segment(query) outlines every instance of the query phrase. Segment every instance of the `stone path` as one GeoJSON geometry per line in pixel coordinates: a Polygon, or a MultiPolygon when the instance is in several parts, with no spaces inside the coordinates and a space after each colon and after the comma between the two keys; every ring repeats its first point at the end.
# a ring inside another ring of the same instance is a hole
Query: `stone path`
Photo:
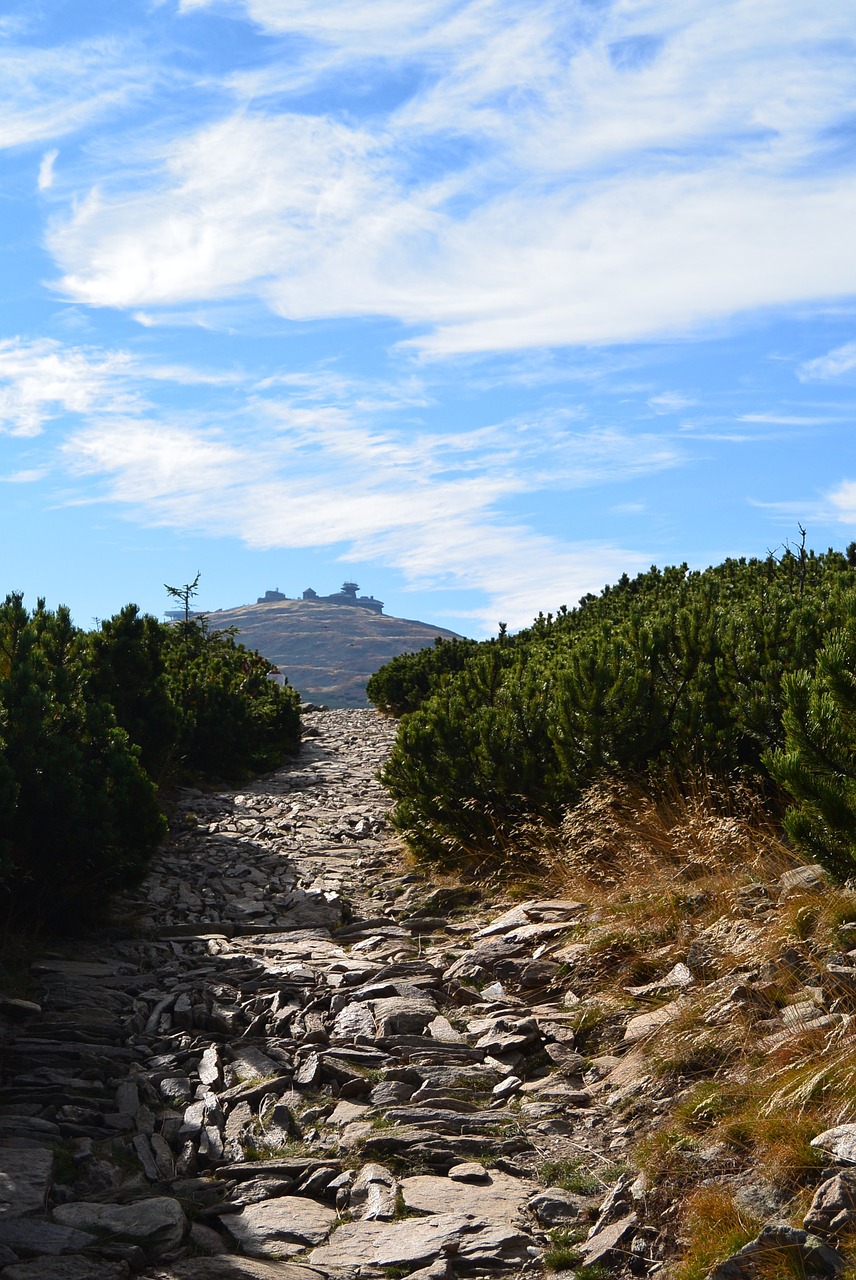
{"type": "Polygon", "coordinates": [[[330,1277],[529,1275],[541,1272],[550,1229],[575,1229],[591,1262],[626,1253],[637,1220],[630,1176],[587,1196],[543,1185],[544,1160],[576,1154],[596,1172],[623,1146],[588,1087],[600,1074],[577,1054],[557,952],[583,908],[567,901],[485,905],[471,887],[436,884],[407,866],[385,818],[387,799],[374,776],[394,737],[395,725],[368,711],[306,713],[304,745],[299,760],[240,793],[183,791],[172,833],[138,899],[125,904],[128,928],[68,954],[45,955],[35,966],[43,993],[38,1004],[0,999],[0,1022],[6,1031],[0,1104],[0,1276],[5,1280],[113,1280],[133,1274],[148,1280],[309,1280],[330,1277]]]}

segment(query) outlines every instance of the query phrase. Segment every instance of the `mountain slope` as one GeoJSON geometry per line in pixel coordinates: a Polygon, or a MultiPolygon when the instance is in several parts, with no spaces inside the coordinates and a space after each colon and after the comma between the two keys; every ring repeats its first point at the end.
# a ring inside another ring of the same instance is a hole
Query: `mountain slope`
{"type": "Polygon", "coordinates": [[[378,614],[366,608],[311,600],[289,600],[280,602],[250,605],[208,614],[209,625],[215,629],[236,628],[240,642],[257,650],[278,666],[306,700],[319,701],[333,707],[360,707],[369,705],[364,691],[367,680],[378,668],[397,655],[431,646],[437,636],[447,639],[457,638],[454,632],[425,623],[378,614]]]}

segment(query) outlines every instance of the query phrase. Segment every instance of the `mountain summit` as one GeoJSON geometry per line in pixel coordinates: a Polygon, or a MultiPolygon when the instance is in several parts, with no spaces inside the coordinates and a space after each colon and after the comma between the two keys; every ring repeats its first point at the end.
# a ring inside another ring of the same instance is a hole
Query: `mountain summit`
{"type": "Polygon", "coordinates": [[[209,625],[215,629],[236,628],[240,642],[258,651],[278,666],[305,700],[322,702],[331,707],[343,708],[368,706],[365,689],[369,676],[395,656],[431,646],[436,638],[459,639],[455,632],[422,622],[383,615],[381,602],[371,597],[358,597],[356,584],[346,583],[340,592],[321,598],[309,587],[299,600],[289,599],[278,591],[269,591],[254,604],[207,614],[209,625]]]}

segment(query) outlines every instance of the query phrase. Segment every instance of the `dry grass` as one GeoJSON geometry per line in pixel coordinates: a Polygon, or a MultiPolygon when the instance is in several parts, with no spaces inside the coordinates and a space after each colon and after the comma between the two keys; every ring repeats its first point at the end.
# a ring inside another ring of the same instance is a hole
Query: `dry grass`
{"type": "Polygon", "coordinates": [[[725,1186],[714,1185],[700,1188],[687,1201],[682,1223],[685,1240],[683,1255],[673,1274],[675,1280],[703,1280],[714,1266],[734,1253],[755,1237],[763,1224],[737,1205],[731,1191],[725,1186]]]}
{"type": "Polygon", "coordinates": [[[629,876],[641,885],[660,884],[670,898],[697,894],[703,883],[705,893],[717,887],[727,894],[740,885],[763,881],[798,864],[798,859],[783,843],[777,829],[754,792],[741,783],[731,787],[705,776],[697,776],[681,786],[669,779],[649,791],[623,780],[606,779],[591,786],[562,823],[554,871],[566,883],[579,881],[606,890],[617,888],[625,895],[629,876]]]}
{"type": "MultiPolygon", "coordinates": [[[[733,1186],[749,1178],[768,1188],[800,1225],[825,1159],[810,1143],[819,1131],[856,1118],[856,984],[845,970],[856,967],[856,891],[821,883],[780,893],[780,877],[807,860],[784,845],[777,828],[748,788],[727,789],[704,778],[682,788],[666,783],[649,791],[625,782],[606,779],[591,787],[560,827],[539,834],[553,892],[590,904],[588,915],[568,946],[566,982],[581,999],[578,1031],[582,1052],[622,1041],[628,1018],[669,1003],[674,1015],[637,1043],[658,1104],[639,1125],[634,1159],[648,1180],[649,1204],[679,1226],[685,1245],[682,1261],[668,1274],[676,1280],[701,1280],[711,1268],[757,1235],[762,1225],[734,1200],[733,1186]],[[688,987],[657,985],[678,961],[689,968],[693,979],[688,987]],[[650,984],[648,992],[628,991],[650,984]]],[[[752,1260],[757,1280],[789,1280],[800,1259],[781,1248],[752,1260]]]]}

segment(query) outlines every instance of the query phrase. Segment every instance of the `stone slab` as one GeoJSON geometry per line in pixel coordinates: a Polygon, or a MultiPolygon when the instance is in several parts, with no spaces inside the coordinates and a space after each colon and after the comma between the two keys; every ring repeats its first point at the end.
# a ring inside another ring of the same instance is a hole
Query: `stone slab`
{"type": "Polygon", "coordinates": [[[448,1249],[472,1262],[489,1262],[525,1256],[526,1239],[515,1228],[483,1223],[465,1214],[447,1213],[419,1219],[415,1218],[395,1223],[361,1222],[345,1224],[334,1232],[328,1244],[313,1250],[308,1259],[313,1266],[337,1269],[344,1267],[372,1265],[380,1267],[427,1263],[448,1249]]]}
{"type": "Polygon", "coordinates": [[[173,1198],[160,1196],[125,1205],[93,1202],[76,1202],[58,1206],[53,1211],[54,1220],[62,1225],[124,1237],[140,1244],[156,1256],[169,1253],[180,1245],[188,1228],[188,1223],[181,1205],[173,1198]]]}
{"type": "Polygon", "coordinates": [[[284,1196],[247,1206],[240,1214],[223,1215],[223,1226],[240,1245],[245,1253],[253,1257],[286,1256],[302,1251],[307,1245],[318,1245],[326,1239],[337,1218],[336,1211],[309,1198],[295,1196],[284,1196]]]}
{"type": "Polygon", "coordinates": [[[62,1257],[44,1257],[13,1264],[4,1268],[2,1272],[3,1280],[126,1280],[128,1273],[127,1266],[123,1263],[95,1259],[78,1255],[62,1257]]]}
{"type": "Polygon", "coordinates": [[[495,1171],[489,1174],[489,1180],[478,1184],[459,1181],[444,1177],[425,1175],[404,1178],[400,1185],[406,1208],[428,1214],[457,1213],[472,1215],[481,1220],[496,1222],[507,1222],[522,1214],[525,1205],[535,1192],[537,1187],[526,1181],[495,1171]]]}
{"type": "Polygon", "coordinates": [[[97,1237],[91,1234],[40,1219],[6,1216],[0,1217],[0,1242],[17,1252],[52,1255],[79,1253],[96,1243],[97,1237]]]}
{"type": "Polygon", "coordinates": [[[0,1143],[0,1215],[18,1216],[39,1210],[44,1206],[53,1166],[53,1154],[50,1148],[39,1145],[19,1145],[14,1138],[0,1143]]]}

